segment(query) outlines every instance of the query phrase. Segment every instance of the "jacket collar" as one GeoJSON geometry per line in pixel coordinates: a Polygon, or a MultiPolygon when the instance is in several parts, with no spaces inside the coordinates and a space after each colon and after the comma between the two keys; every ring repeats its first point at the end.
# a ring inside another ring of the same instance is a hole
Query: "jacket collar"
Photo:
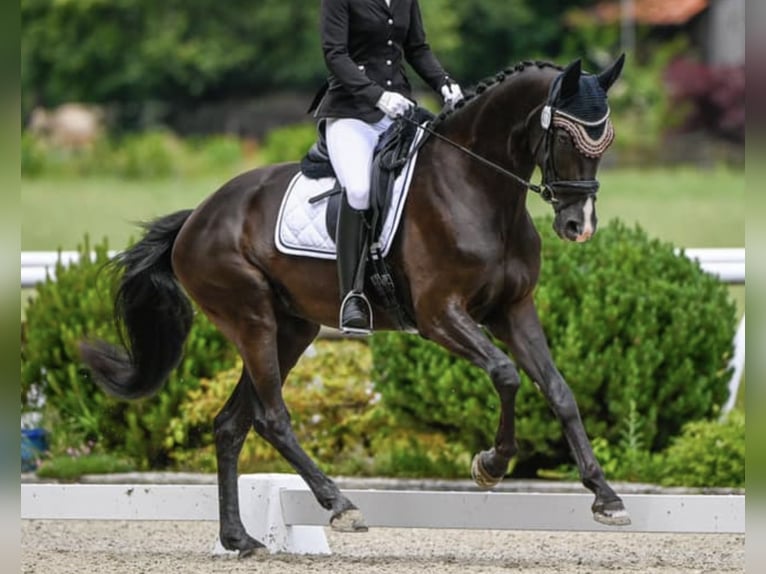
{"type": "Polygon", "coordinates": [[[390,3],[390,7],[386,2],[386,0],[377,0],[378,3],[381,4],[384,9],[390,13],[393,13],[397,4],[398,4],[399,0],[391,0],[390,3]]]}

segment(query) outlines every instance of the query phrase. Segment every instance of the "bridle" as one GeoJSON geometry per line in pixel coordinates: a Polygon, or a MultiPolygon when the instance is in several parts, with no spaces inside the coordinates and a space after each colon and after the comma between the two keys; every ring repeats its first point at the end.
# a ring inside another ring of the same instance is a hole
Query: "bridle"
{"type": "MultiPolygon", "coordinates": [[[[607,122],[609,118],[609,109],[604,117],[595,122],[588,122],[562,111],[555,106],[560,91],[561,75],[551,83],[547,100],[532,112],[531,117],[536,116],[539,109],[543,133],[534,148],[533,157],[537,157],[540,147],[544,146],[543,171],[541,184],[535,184],[523,178],[492,161],[455,142],[433,130],[428,124],[419,124],[406,114],[400,117],[489,167],[510,178],[541,197],[544,201],[552,205],[555,213],[584,198],[595,198],[600,185],[597,179],[577,180],[568,180],[558,179],[553,148],[557,129],[566,129],[573,124],[582,127],[596,127],[607,122]]],[[[599,154],[589,153],[582,154],[594,157],[600,156],[603,150],[599,154]]],[[[610,139],[601,145],[605,148],[611,143],[610,139]]],[[[609,123],[606,128],[612,129],[609,123]]]]}
{"type": "MultiPolygon", "coordinates": [[[[540,196],[547,202],[552,204],[556,212],[584,198],[595,198],[601,185],[597,179],[565,180],[558,178],[553,148],[557,129],[564,129],[572,137],[579,152],[589,157],[599,157],[613,140],[613,132],[609,120],[610,112],[608,106],[604,116],[594,121],[587,121],[567,113],[556,107],[561,87],[561,74],[551,83],[547,100],[540,112],[540,124],[543,129],[543,134],[534,148],[533,157],[537,157],[541,144],[544,148],[543,171],[540,196]],[[586,128],[595,128],[604,125],[604,136],[594,145],[588,146],[575,137],[586,128]]],[[[536,111],[531,115],[536,116],[536,111]]]]}

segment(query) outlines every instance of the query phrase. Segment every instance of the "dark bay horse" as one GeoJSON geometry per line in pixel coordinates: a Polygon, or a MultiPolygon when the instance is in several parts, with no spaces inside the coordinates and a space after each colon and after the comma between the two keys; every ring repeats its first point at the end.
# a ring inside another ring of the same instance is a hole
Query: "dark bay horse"
{"type": "MultiPolygon", "coordinates": [[[[532,299],[540,268],[540,237],[525,206],[529,179],[536,165],[543,171],[543,195],[555,208],[554,228],[564,240],[585,241],[595,232],[596,174],[600,156],[612,138],[606,94],[622,70],[623,56],[598,75],[582,73],[579,60],[563,69],[540,61],[523,63],[494,77],[456,111],[441,115],[434,128],[437,133],[515,175],[512,179],[435,136],[422,146],[400,228],[387,260],[404,305],[416,324],[417,332],[486,371],[502,401],[495,445],[475,456],[471,473],[480,487],[488,488],[501,481],[515,452],[514,403],[520,380],[517,364],[536,382],[564,429],[584,485],[596,495],[591,511],[598,522],[615,525],[630,523],[622,501],[608,484],[589,443],[573,394],[554,364],[532,299]],[[507,345],[515,362],[489,341],[485,328],[507,345]]],[[[332,512],[331,527],[345,531],[367,530],[362,514],[299,446],[281,392],[286,376],[323,325],[337,326],[339,298],[335,262],[280,254],[275,247],[275,224],[282,197],[298,166],[292,163],[256,169],[232,179],[195,209],[164,216],[148,226],[144,238],[115,260],[122,277],[115,304],[117,318],[125,325],[127,349],[96,342],[81,344],[82,358],[106,392],[131,400],[155,393],[179,362],[193,313],[187,294],[235,346],[245,362],[239,383],[214,422],[220,505],[220,538],[224,547],[247,554],[264,545],[247,534],[239,516],[237,461],[244,440],[251,427],[274,446],[306,481],[321,506],[332,512]]],[[[377,329],[394,329],[396,324],[371,296],[377,329]]]]}

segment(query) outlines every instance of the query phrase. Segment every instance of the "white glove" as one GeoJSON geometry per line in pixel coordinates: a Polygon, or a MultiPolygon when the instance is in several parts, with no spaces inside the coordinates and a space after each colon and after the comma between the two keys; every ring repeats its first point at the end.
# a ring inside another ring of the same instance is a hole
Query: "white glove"
{"type": "Polygon", "coordinates": [[[445,105],[452,109],[454,108],[456,104],[464,98],[463,94],[458,84],[450,82],[442,86],[441,91],[442,97],[443,95],[445,105]]]}
{"type": "Polygon", "coordinates": [[[376,106],[392,119],[402,115],[414,105],[412,101],[397,92],[384,91],[376,104],[376,106]]]}

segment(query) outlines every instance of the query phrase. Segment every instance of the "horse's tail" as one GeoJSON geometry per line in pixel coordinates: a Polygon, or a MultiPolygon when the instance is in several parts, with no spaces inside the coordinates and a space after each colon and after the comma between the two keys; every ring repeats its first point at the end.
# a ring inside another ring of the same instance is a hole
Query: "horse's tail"
{"type": "Polygon", "coordinates": [[[123,399],[136,399],[149,396],[157,392],[180,361],[184,342],[192,325],[193,311],[172,270],[171,259],[172,247],[182,226],[193,211],[185,210],[165,216],[145,225],[145,234],[139,242],[116,257],[112,262],[117,270],[123,272],[114,303],[115,321],[124,346],[115,346],[102,341],[80,343],[81,358],[92,372],[96,381],[107,393],[123,399]]]}

